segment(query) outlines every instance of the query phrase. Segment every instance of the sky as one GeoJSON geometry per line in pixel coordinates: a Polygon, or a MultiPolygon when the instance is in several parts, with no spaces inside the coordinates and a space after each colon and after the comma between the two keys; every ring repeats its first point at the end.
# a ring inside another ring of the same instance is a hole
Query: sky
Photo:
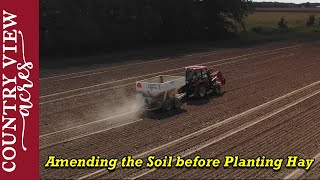
{"type": "Polygon", "coordinates": [[[286,2],[301,3],[309,2],[316,3],[320,3],[320,0],[253,0],[257,2],[267,1],[265,2],[269,1],[274,2],[275,1],[282,2],[286,2]]]}

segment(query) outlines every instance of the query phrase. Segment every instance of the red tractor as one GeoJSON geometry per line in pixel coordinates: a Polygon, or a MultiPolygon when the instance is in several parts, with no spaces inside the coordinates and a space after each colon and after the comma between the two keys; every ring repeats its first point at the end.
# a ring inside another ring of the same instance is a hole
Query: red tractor
{"type": "Polygon", "coordinates": [[[221,85],[225,85],[225,80],[223,77],[221,72],[219,71],[214,72],[206,66],[190,66],[185,68],[186,70],[186,91],[187,97],[193,97],[204,98],[207,94],[214,93],[218,95],[222,95],[221,85]]]}

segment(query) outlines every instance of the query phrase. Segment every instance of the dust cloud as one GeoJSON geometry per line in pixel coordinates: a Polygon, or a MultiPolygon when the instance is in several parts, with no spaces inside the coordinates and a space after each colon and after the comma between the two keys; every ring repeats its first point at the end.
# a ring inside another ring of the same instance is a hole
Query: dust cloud
{"type": "Polygon", "coordinates": [[[113,98],[109,98],[108,97],[109,101],[104,103],[103,108],[101,108],[101,112],[99,112],[99,116],[101,117],[110,118],[110,121],[124,121],[129,118],[130,119],[134,120],[140,117],[140,110],[143,105],[144,102],[142,97],[138,95],[137,97],[136,95],[135,88],[131,88],[129,89],[117,89],[111,92],[113,94],[113,98]]]}

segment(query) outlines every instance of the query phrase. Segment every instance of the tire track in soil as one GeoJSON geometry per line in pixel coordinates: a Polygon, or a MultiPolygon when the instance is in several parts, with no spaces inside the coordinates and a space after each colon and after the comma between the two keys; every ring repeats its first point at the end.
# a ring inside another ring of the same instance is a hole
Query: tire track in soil
{"type": "Polygon", "coordinates": [[[80,78],[88,76],[91,76],[104,73],[108,73],[111,71],[123,70],[127,70],[131,67],[132,67],[149,64],[157,64],[158,62],[162,63],[166,63],[176,61],[180,61],[186,58],[197,56],[200,57],[204,57],[208,56],[219,55],[225,53],[236,53],[242,50],[238,49],[229,50],[231,49],[225,51],[219,50],[221,51],[213,51],[205,53],[194,54],[188,55],[184,55],[180,57],[176,58],[161,58],[147,61],[135,62],[137,63],[124,64],[116,66],[109,67],[96,69],[77,72],[72,73],[68,74],[64,74],[50,77],[42,78],[41,77],[40,81],[44,81],[44,80],[53,82],[56,81],[63,81],[71,79],[80,78]]]}
{"type": "MultiPolygon", "coordinates": [[[[283,179],[311,179],[311,177],[315,178],[316,175],[319,175],[319,170],[317,173],[317,165],[319,165],[320,163],[320,151],[319,153],[312,157],[309,157],[315,160],[314,161],[310,169],[307,171],[303,169],[296,169],[289,174],[284,177],[283,179]],[[307,177],[309,178],[306,178],[307,177]]],[[[319,149],[320,144],[319,146],[315,149],[319,149]]],[[[318,144],[320,143],[318,142],[317,142],[318,144]]]]}
{"type": "MultiPolygon", "coordinates": [[[[40,92],[40,100],[47,96],[51,96],[51,94],[61,93],[61,92],[75,89],[80,88],[87,88],[82,86],[82,82],[87,82],[86,86],[94,86],[97,84],[112,84],[112,81],[116,83],[123,80],[128,78],[128,74],[123,72],[131,72],[131,77],[140,76],[146,74],[152,73],[152,71],[144,66],[140,67],[137,64],[137,67],[134,66],[130,68],[117,69],[109,71],[106,71],[102,73],[97,73],[104,76],[96,76],[99,78],[87,77],[81,77],[73,79],[73,84],[69,84],[64,82],[63,80],[55,82],[42,82],[42,86],[40,92]],[[59,89],[53,88],[51,87],[60,87],[59,89]],[[51,93],[43,93],[47,91],[51,93]],[[139,71],[136,70],[139,69],[139,71]]],[[[179,62],[166,63],[169,61],[149,64],[160,69],[168,71],[168,68],[175,68],[183,66],[189,62],[186,60],[194,61],[194,57],[182,57],[174,60],[179,62]]],[[[202,62],[208,59],[203,57],[202,57],[198,57],[201,63],[202,62]]],[[[212,54],[213,57],[216,54],[212,54]]]]}
{"type": "MultiPolygon", "coordinates": [[[[276,173],[276,174],[271,170],[267,171],[263,170],[252,171],[249,175],[246,171],[236,170],[233,172],[227,172],[231,174],[224,173],[224,177],[231,175],[243,178],[253,178],[262,177],[260,176],[262,172],[264,173],[264,177],[273,178],[280,178],[278,177],[272,177],[275,176],[279,176],[284,172],[285,168],[283,167],[281,171],[276,173]]],[[[294,145],[287,143],[283,146],[279,146],[284,141],[281,141],[273,146],[277,148],[272,148],[267,151],[268,152],[260,153],[261,154],[270,154],[270,156],[277,157],[284,157],[284,154],[291,155],[293,151],[293,150],[297,150],[297,148],[301,145],[294,145]],[[282,150],[285,149],[285,151],[279,151],[282,150]]],[[[304,141],[310,139],[310,136],[307,135],[315,135],[313,134],[317,132],[316,131],[312,131],[307,133],[306,134],[306,135],[300,137],[301,141],[304,141]]],[[[310,117],[310,119],[307,119],[306,122],[313,122],[312,116],[314,116],[314,114],[308,114],[310,115],[305,117],[310,117]]],[[[294,142],[296,137],[295,138],[291,138],[287,140],[287,142],[292,141],[290,142],[294,142]]],[[[281,135],[280,137],[273,137],[272,140],[281,139],[281,135]]],[[[261,141],[268,141],[269,138],[265,138],[265,139],[261,141]]],[[[269,143],[273,143],[270,140],[269,143]]],[[[264,146],[268,148],[268,145],[264,146]]],[[[276,128],[279,129],[281,128],[276,128]]],[[[260,146],[255,146],[258,147],[260,146]]]]}
{"type": "MultiPolygon", "coordinates": [[[[140,59],[146,57],[144,56],[142,57],[135,57],[136,59],[119,63],[107,64],[97,64],[100,65],[107,65],[108,67],[99,68],[91,69],[95,67],[91,67],[87,68],[83,71],[79,71],[76,67],[75,70],[69,69],[71,68],[67,69],[72,72],[68,74],[60,74],[62,73],[55,74],[51,74],[50,78],[49,76],[48,76],[41,78],[41,80],[50,79],[55,79],[55,78],[51,76],[60,76],[64,77],[67,76],[71,76],[75,74],[81,74],[91,72],[93,72],[105,69],[112,69],[121,68],[125,65],[129,66],[134,65],[138,63],[144,63],[148,60],[144,59],[140,59]],[[123,63],[127,63],[127,64],[123,64],[123,63]]],[[[211,52],[215,52],[220,53],[220,52],[224,53],[228,53],[231,51],[235,51],[240,50],[244,51],[245,50],[253,50],[259,48],[270,48],[275,46],[292,45],[298,43],[298,42],[292,43],[294,42],[279,41],[278,42],[274,42],[262,45],[259,45],[255,47],[249,48],[241,48],[243,49],[233,48],[229,49],[229,48],[200,48],[199,50],[203,52],[199,52],[193,53],[196,51],[193,51],[185,52],[185,55],[182,55],[182,57],[186,56],[186,57],[199,55],[199,56],[207,54],[211,52]]],[[[169,59],[167,58],[156,59],[153,57],[149,57],[153,60],[149,60],[150,64],[152,61],[164,59],[169,59]]],[[[106,56],[108,57],[99,57],[102,58],[111,58],[111,56],[106,56]]],[[[121,61],[123,57],[118,57],[116,58],[120,58],[121,61]]],[[[131,57],[129,56],[128,56],[124,58],[131,57]]],[[[55,77],[58,78],[60,77],[55,77]]]]}
{"type": "Polygon", "coordinates": [[[310,167],[312,168],[307,172],[304,172],[304,174],[298,178],[301,179],[316,179],[314,180],[320,179],[320,163],[317,163],[314,167],[310,167]]]}
{"type": "MultiPolygon", "coordinates": [[[[226,52],[218,53],[220,52],[208,52],[209,56],[208,55],[204,56],[200,54],[198,57],[190,56],[183,56],[170,61],[168,62],[173,61],[173,63],[169,63],[158,61],[151,63],[151,67],[156,67],[163,66],[163,64],[170,64],[174,66],[181,62],[182,66],[188,62],[187,60],[194,61],[194,58],[198,58],[197,61],[203,62],[203,60],[207,59],[204,57],[214,57],[215,59],[219,59],[223,58],[227,55],[231,54],[232,56],[227,56],[229,57],[233,57],[234,55],[243,55],[254,52],[259,52],[259,49],[280,48],[284,46],[282,45],[283,46],[269,47],[262,47],[247,49],[237,50],[236,49],[234,53],[228,51],[226,52]],[[229,54],[224,54],[224,53],[228,53],[229,54]],[[236,52],[239,51],[241,52],[236,52]]],[[[62,81],[64,80],[60,79],[57,81],[42,81],[40,84],[40,92],[42,97],[44,91],[48,91],[59,90],[61,91],[61,88],[68,89],[69,84],[62,81]]],[[[101,77],[109,77],[109,79],[118,80],[120,79],[118,78],[126,74],[121,73],[121,72],[126,71],[138,73],[136,69],[140,67],[137,65],[130,68],[130,66],[124,67],[122,66],[120,71],[117,68],[113,70],[112,69],[103,73],[105,75],[101,77]]],[[[82,77],[78,77],[80,78],[72,79],[72,86],[70,83],[70,88],[75,86],[79,88],[83,82],[83,81],[87,81],[90,84],[98,84],[104,82],[105,82],[105,78],[96,78],[86,77],[88,78],[82,77]]],[[[147,69],[148,65],[142,64],[141,64],[144,69],[147,69]]],[[[149,71],[145,71],[147,72],[142,72],[147,75],[149,71]]],[[[165,66],[163,67],[167,68],[170,66],[165,66]]],[[[293,46],[290,44],[288,44],[288,46],[293,46]]]]}
{"type": "MultiPolygon", "coordinates": [[[[319,117],[320,111],[318,110],[316,114],[309,110],[316,106],[319,107],[319,102],[313,102],[313,106],[308,108],[303,108],[303,110],[296,108],[298,111],[293,114],[287,114],[289,110],[282,112],[285,118],[282,118],[280,121],[276,118],[280,116],[270,118],[277,123],[273,124],[271,123],[266,127],[261,125],[257,128],[255,127],[251,127],[252,131],[249,135],[242,131],[237,137],[243,138],[239,144],[239,140],[232,140],[232,136],[222,143],[217,144],[214,146],[222,147],[226,147],[228,148],[223,150],[212,147],[202,150],[197,154],[203,157],[219,157],[219,159],[223,159],[223,156],[231,154],[234,155],[239,155],[242,157],[255,157],[263,155],[267,155],[269,158],[271,153],[273,157],[282,157],[280,156],[286,153],[278,150],[289,146],[280,142],[273,142],[277,148],[272,148],[266,152],[260,153],[255,152],[256,149],[246,145],[253,140],[257,142],[254,147],[265,147],[261,145],[266,145],[268,148],[268,139],[274,140],[275,139],[281,139],[277,133],[274,133],[274,131],[282,131],[283,127],[297,120],[296,117],[292,118],[292,117],[301,113],[305,116],[302,117],[311,117],[305,120],[306,123],[315,121],[316,117],[319,117]],[[228,151],[232,151],[233,153],[225,153],[228,151]],[[263,131],[259,130],[263,127],[263,131]],[[228,147],[231,143],[232,147],[228,147]],[[234,153],[235,152],[242,152],[240,153],[234,153]],[[266,135],[269,138],[265,138],[266,135]]],[[[212,168],[208,170],[200,169],[193,170],[181,169],[182,170],[174,169],[172,173],[172,169],[158,171],[149,176],[144,177],[142,178],[147,178],[162,177],[169,174],[172,176],[166,176],[166,178],[174,178],[178,177],[183,179],[187,177],[190,178],[208,177],[215,178],[240,178],[251,179],[262,178],[258,175],[262,173],[263,169],[253,170],[252,169],[252,173],[245,175],[241,175],[244,173],[251,172],[249,169],[238,169],[220,170],[225,172],[219,172],[221,167],[218,169],[214,169],[212,168]]],[[[309,132],[305,136],[301,136],[303,142],[306,139],[310,139],[309,135],[313,134],[318,131],[314,130],[309,132]]],[[[290,154],[291,150],[295,149],[300,145],[290,146],[290,149],[286,148],[287,152],[290,154]]],[[[265,176],[264,178],[270,178],[274,171],[269,169],[270,175],[265,176]]],[[[268,122],[264,121],[263,124],[270,123],[268,122]]],[[[320,95],[316,98],[319,100],[320,95]]],[[[288,140],[295,140],[293,138],[288,140]]],[[[193,156],[186,156],[189,157],[195,157],[193,156]]]]}
{"type": "MultiPolygon", "coordinates": [[[[299,152],[293,154],[302,157],[306,158],[309,157],[304,154],[306,153],[302,153],[302,148],[300,142],[306,144],[306,142],[310,142],[310,137],[320,137],[317,131],[312,131],[310,132],[305,133],[299,138],[301,139],[297,142],[297,137],[288,139],[286,142],[287,142],[287,144],[283,143],[282,147],[280,142],[279,144],[278,142],[279,146],[276,146],[277,148],[272,149],[266,153],[274,155],[272,156],[275,157],[282,157],[286,160],[287,155],[292,155],[293,153],[291,152],[299,152]],[[295,142],[297,143],[288,143],[290,142],[295,142]],[[284,150],[286,151],[279,151],[281,150],[285,149],[284,150]]],[[[240,175],[235,172],[234,171],[235,176],[246,178],[252,177],[255,178],[262,178],[260,177],[268,178],[272,177],[273,178],[280,178],[280,177],[285,175],[288,169],[284,167],[282,167],[280,172],[275,173],[271,170],[272,171],[265,171],[265,170],[254,172],[252,171],[251,173],[243,172],[240,175]]],[[[313,112],[309,112],[312,114],[308,114],[304,117],[310,118],[310,119],[303,121],[307,123],[314,122],[316,118],[320,115],[318,110],[317,114],[313,114],[313,112]]],[[[272,140],[276,140],[282,138],[280,137],[276,137],[272,140]]],[[[286,163],[285,160],[284,163],[286,163]]]]}
{"type": "MultiPolygon", "coordinates": [[[[120,147],[119,147],[118,148],[122,148],[120,147]]],[[[116,148],[118,147],[114,147],[116,148]]]]}
{"type": "MultiPolygon", "coordinates": [[[[89,105],[88,105],[86,106],[85,106],[80,109],[79,110],[80,113],[82,113],[86,111],[86,109],[93,109],[89,107],[89,105]]],[[[258,76],[263,76],[262,77],[261,81],[266,80],[264,79],[269,79],[264,77],[266,76],[261,72],[267,72],[267,73],[270,71],[266,70],[262,71],[262,70],[259,72],[263,74],[258,76]]],[[[68,114],[67,115],[73,114],[68,111],[72,111],[70,110],[66,110],[63,112],[68,114]]],[[[55,120],[55,123],[57,119],[61,119],[59,118],[58,118],[54,116],[53,116],[55,120]]],[[[256,82],[250,82],[249,85],[251,85],[255,83],[256,82]]],[[[42,114],[41,119],[42,119],[46,117],[47,116],[43,116],[42,114]]],[[[229,91],[236,90],[234,89],[230,89],[229,91]]],[[[295,64],[291,64],[290,62],[290,66],[292,66],[295,64]]],[[[90,111],[91,115],[94,111],[90,111]]],[[[105,106],[104,107],[107,105],[101,105],[102,107],[105,106]]],[[[93,118],[86,118],[90,120],[91,119],[93,118]]],[[[63,119],[65,119],[65,116],[63,116],[63,119]]],[[[230,82],[232,83],[233,81],[231,80],[230,82]]],[[[105,117],[100,117],[101,119],[105,117]]],[[[248,73],[248,75],[250,74],[252,73],[248,73]]],[[[75,122],[79,122],[78,120],[75,122]]],[[[256,79],[261,78],[259,77],[256,79]]],[[[88,116],[88,114],[85,115],[88,116]]],[[[270,58],[273,59],[275,58],[270,58]]],[[[233,86],[232,84],[231,87],[233,86]]],[[[285,63],[284,61],[283,63],[285,63]]],[[[257,68],[256,66],[255,68],[257,68]]],[[[236,79],[235,81],[237,81],[236,79]]],[[[70,119],[69,117],[68,119],[70,119]]],[[[43,129],[42,127],[41,129],[43,129]]],[[[286,69],[287,71],[287,68],[286,69]]]]}
{"type": "MultiPolygon", "coordinates": [[[[249,86],[253,85],[257,83],[264,83],[262,82],[266,80],[270,80],[270,79],[275,77],[281,74],[284,74],[285,72],[297,70],[305,67],[298,66],[299,68],[294,69],[290,69],[286,68],[286,70],[284,72],[276,74],[273,74],[273,76],[268,76],[270,77],[265,78],[263,74],[260,76],[262,76],[261,78],[263,79],[255,78],[259,80],[255,81],[249,81],[249,83],[243,85],[238,87],[233,88],[228,90],[228,92],[235,90],[236,90],[242,87],[249,86]]],[[[293,66],[296,64],[291,64],[291,66],[293,66]]],[[[306,66],[307,67],[310,65],[306,66]]],[[[261,71],[260,72],[261,74],[261,71]]]]}
{"type": "MultiPolygon", "coordinates": [[[[79,97],[76,94],[74,99],[68,99],[72,102],[63,102],[65,105],[62,107],[60,107],[65,109],[65,106],[69,107],[66,109],[70,109],[74,108],[74,105],[76,105],[76,107],[81,107],[99,103],[106,101],[110,101],[117,98],[117,97],[112,96],[110,100],[110,98],[108,95],[106,100],[105,98],[98,100],[98,102],[94,101],[90,102],[91,103],[85,102],[85,104],[83,105],[79,105],[79,103],[74,103],[77,102],[82,102],[84,98],[88,98],[86,97],[79,97]],[[77,99],[78,98],[80,99],[77,99]]],[[[112,89],[103,89],[104,92],[101,92],[101,90],[98,90],[96,91],[100,93],[90,97],[95,97],[92,99],[96,99],[98,97],[99,97],[111,94],[117,94],[116,91],[114,91],[117,87],[127,87],[123,90],[122,90],[124,93],[125,91],[128,96],[133,94],[134,92],[134,83],[131,83],[127,85],[129,86],[125,86],[119,85],[121,86],[114,86],[110,88],[112,89]],[[113,90],[114,92],[107,92],[113,90]]],[[[53,107],[56,105],[61,104],[61,102],[52,102],[55,104],[51,105],[49,103],[48,108],[53,107]]],[[[183,73],[179,72],[180,73],[169,74],[172,75],[183,75],[183,73]]],[[[40,104],[41,108],[47,108],[42,106],[47,105],[45,104],[40,104]]],[[[276,60],[279,58],[270,58],[268,59],[276,60]]],[[[45,117],[42,114],[41,112],[41,117],[45,117]]],[[[88,93],[85,93],[80,96],[85,95],[88,93]]],[[[43,112],[47,112],[49,111],[45,111],[43,112]]],[[[226,75],[228,75],[227,73],[226,75]]],[[[55,112],[57,112],[56,110],[55,112]]]]}
{"type": "MultiPolygon", "coordinates": [[[[92,128],[90,123],[89,125],[91,126],[85,127],[80,127],[83,129],[88,129],[93,128],[93,126],[92,128]]],[[[98,124],[98,122],[97,125],[99,125],[99,130],[101,127],[99,124],[103,125],[101,126],[106,126],[104,125],[104,121],[100,121],[102,122],[98,124]]],[[[43,145],[43,143],[40,144],[40,149],[44,148],[43,147],[48,147],[46,146],[48,145],[44,146],[43,145]]],[[[61,137],[57,137],[53,139],[52,138],[48,138],[53,140],[60,139],[61,139],[61,137]]],[[[70,140],[65,139],[67,140],[62,140],[62,142],[65,142],[70,140]]],[[[41,136],[40,137],[40,142],[43,141],[41,142],[46,142],[43,140],[41,140],[41,136]]],[[[50,146],[54,144],[57,144],[55,143],[49,143],[51,144],[50,146]]],[[[95,130],[98,129],[98,128],[94,128],[95,130]]],[[[88,134],[91,134],[89,131],[88,134]]],[[[83,135],[82,136],[79,135],[81,138],[83,135]]],[[[45,139],[49,139],[47,138],[45,137],[45,139]]],[[[75,138],[71,138],[69,139],[73,139],[75,138]]],[[[41,135],[43,136],[44,136],[46,135],[41,135]]],[[[86,134],[85,132],[84,135],[86,134]]],[[[125,122],[127,122],[126,120],[125,122]]],[[[100,129],[99,131],[101,131],[100,129]]],[[[81,132],[80,130],[79,132],[81,132]]],[[[78,135],[78,132],[77,133],[78,135]]],[[[46,143],[47,144],[47,141],[46,143]]]]}
{"type": "MultiPolygon", "coordinates": [[[[103,89],[104,92],[100,92],[103,91],[99,89],[94,91],[96,91],[100,94],[96,94],[95,96],[92,97],[99,96],[104,96],[104,93],[109,94],[115,92],[108,92],[108,90],[113,90],[118,86],[113,86],[109,88],[111,89],[103,89]]],[[[69,99],[73,102],[68,103],[68,106],[66,105],[64,105],[70,108],[71,106],[77,104],[79,107],[79,102],[82,102],[81,97],[80,99],[69,99]],[[77,101],[77,103],[74,102],[77,101]]],[[[134,85],[133,87],[134,82],[132,82],[130,83],[132,87],[124,90],[125,91],[129,94],[131,94],[133,93],[134,85]]],[[[84,93],[73,95],[72,96],[72,97],[77,98],[79,95],[84,96],[89,94],[93,95],[95,95],[90,93],[92,92],[87,92],[89,93],[84,93]]],[[[274,57],[274,54],[272,58],[264,57],[269,59],[265,61],[270,61],[270,59],[274,59],[273,60],[277,59],[277,57],[274,57]]],[[[253,62],[257,60],[255,59],[249,58],[253,62]]],[[[179,72],[177,73],[173,73],[176,74],[180,74],[182,75],[184,73],[179,72]]],[[[41,107],[44,108],[44,107],[42,106],[46,104],[40,103],[41,107]]],[[[286,53],[285,55],[289,54],[287,53],[289,52],[280,52],[282,53],[286,53]]],[[[121,85],[117,87],[127,87],[122,85],[121,85]]],[[[246,64],[246,62],[242,62],[245,63],[240,65],[244,65],[246,64]]],[[[223,66],[222,64],[218,64],[219,66],[223,66]]],[[[216,66],[218,65],[212,65],[214,66],[209,66],[211,67],[216,66]]],[[[83,97],[82,99],[85,98],[87,98],[88,97],[83,97]]],[[[61,100],[65,100],[63,99],[57,98],[61,100]]],[[[51,103],[53,103],[57,100],[55,100],[51,103]]],[[[99,102],[102,102],[102,100],[99,100],[99,102]]],[[[240,59],[240,61],[238,62],[242,63],[240,59]]],[[[227,69],[226,71],[231,71],[227,69]]],[[[87,104],[88,104],[88,102],[84,102],[87,104]]],[[[230,66],[228,63],[228,67],[230,66]]],[[[129,83],[128,86],[129,87],[130,87],[129,83]]],[[[247,62],[248,63],[251,63],[249,62],[251,61],[247,62]]],[[[172,75],[174,74],[169,74],[172,75]]],[[[272,54],[270,55],[272,56],[272,54]]],[[[94,103],[93,101],[92,103],[94,103]]],[[[56,102],[55,104],[57,104],[56,102]]],[[[260,57],[261,59],[261,56],[260,57]]],[[[233,67],[233,64],[232,65],[233,67]]]]}
{"type": "MultiPolygon", "coordinates": [[[[148,68],[144,67],[139,69],[135,69],[132,71],[125,71],[126,72],[130,72],[130,75],[123,73],[124,71],[121,71],[108,76],[106,75],[99,78],[91,79],[87,79],[81,78],[79,82],[75,81],[67,84],[65,83],[51,87],[50,90],[55,91],[44,94],[40,90],[40,101],[43,102],[43,99],[48,99],[62,95],[72,95],[75,93],[81,93],[83,90],[88,91],[93,91],[97,88],[107,87],[111,85],[115,85],[117,83],[124,83],[129,81],[133,82],[139,79],[143,79],[154,76],[162,74],[166,74],[174,72],[179,71],[186,66],[191,64],[186,61],[183,61],[184,65],[175,64],[171,66],[167,64],[161,64],[161,66],[156,66],[157,69],[161,69],[161,72],[156,72],[149,70],[153,68],[148,68]],[[97,80],[101,79],[111,79],[111,81],[104,82],[106,81],[100,82],[97,80]],[[84,82],[88,82],[84,86],[76,87],[84,82]],[[112,80],[112,77],[119,77],[115,80],[112,80]],[[73,85],[71,89],[67,88],[69,85],[73,85]]],[[[229,58],[224,58],[213,60],[208,61],[208,57],[202,58],[202,62],[198,57],[197,62],[192,59],[193,64],[204,65],[216,63],[220,62],[222,63],[228,61],[244,58],[248,58],[252,56],[257,58],[260,54],[271,53],[275,53],[281,51],[303,47],[303,45],[297,45],[293,46],[284,47],[276,49],[268,50],[237,56],[233,56],[229,58]]]]}
{"type": "MultiPolygon", "coordinates": [[[[203,137],[202,141],[201,138],[190,140],[190,142],[187,142],[183,144],[180,144],[178,148],[179,148],[182,146],[185,148],[178,150],[181,152],[182,152],[184,151],[182,150],[187,148],[189,143],[190,146],[189,147],[191,147],[196,146],[192,143],[190,143],[191,141],[194,142],[203,142],[208,141],[208,138],[206,138],[208,135],[205,134],[201,136],[203,137]]],[[[172,170],[173,169],[165,169],[165,170],[161,172],[161,171],[163,169],[152,172],[152,173],[157,175],[150,176],[152,180],[155,177],[160,177],[165,174],[170,174],[173,175],[166,178],[175,178],[177,177],[171,172],[172,170]]],[[[175,151],[172,151],[174,148],[170,149],[167,149],[166,152],[156,154],[158,158],[159,157],[162,157],[166,155],[174,155],[178,155],[179,153],[175,151]],[[169,154],[167,152],[171,152],[169,154]]],[[[187,171],[185,167],[183,170],[179,169],[179,171],[177,168],[177,172],[180,174],[187,171]]],[[[280,125],[278,124],[274,125],[271,125],[273,126],[264,131],[267,132],[273,129],[271,129],[271,128],[277,125],[280,125]]],[[[242,141],[241,141],[240,145],[249,141],[246,139],[242,141]]],[[[109,175],[107,178],[120,178],[117,176],[113,176],[109,177],[109,175]]],[[[280,124],[288,123],[286,121],[287,119],[285,120],[283,120],[280,124]]],[[[233,146],[233,147],[222,151],[224,152],[231,149],[237,146],[233,146]]],[[[204,157],[216,157],[217,155],[213,156],[201,156],[204,157]]],[[[213,136],[211,138],[214,138],[220,135],[215,136],[211,135],[210,136],[213,136]]],[[[142,176],[142,178],[148,178],[148,176],[142,176]]],[[[261,132],[255,132],[255,128],[254,131],[253,129],[254,133],[263,133],[261,132]]],[[[254,137],[250,135],[249,138],[253,139],[254,137]]],[[[225,132],[219,132],[221,133],[217,133],[218,134],[222,134],[225,132]]],[[[225,128],[229,129],[227,128],[232,129],[234,128],[228,127],[225,128]]],[[[239,142],[236,142],[237,145],[239,145],[239,142]]],[[[195,157],[193,156],[185,156],[188,157],[195,157]]],[[[197,169],[198,172],[198,170],[201,172],[203,172],[199,169],[197,169]]],[[[295,115],[299,114],[299,112],[297,113],[295,113],[295,115]]],[[[221,154],[223,152],[220,152],[217,154],[221,154]]],[[[173,171],[174,173],[176,169],[174,169],[173,171]]],[[[216,130],[215,131],[214,135],[215,133],[216,135],[216,130]]],[[[102,178],[106,178],[107,177],[104,177],[102,178]]],[[[193,173],[192,173],[190,174],[195,174],[193,173]]],[[[188,176],[186,177],[191,177],[189,176],[188,176]]],[[[291,114],[290,117],[292,116],[291,114]]],[[[210,137],[209,138],[210,141],[210,137]]]]}
{"type": "MultiPolygon", "coordinates": [[[[79,98],[79,97],[97,93],[101,93],[103,91],[105,92],[110,91],[121,88],[127,88],[126,90],[130,92],[132,92],[135,87],[134,88],[134,83],[136,82],[129,82],[131,83],[127,83],[118,85],[110,85],[110,87],[106,87],[101,89],[81,93],[68,96],[54,99],[46,101],[40,102],[40,105],[44,105],[57,102],[64,100],[67,100],[73,98],[79,98]]],[[[247,60],[252,58],[243,58],[245,59],[241,59],[233,61],[222,63],[220,63],[212,65],[208,65],[208,67],[224,66],[247,60]]],[[[175,72],[177,73],[171,73],[168,75],[184,75],[184,72],[175,72]]],[[[279,58],[280,57],[275,57],[277,58],[268,58],[271,59],[264,62],[262,63],[266,63],[279,58]]],[[[288,56],[287,54],[282,56],[284,58],[293,56],[293,54],[289,54],[288,56]]],[[[265,54],[260,56],[270,55],[274,55],[274,53],[270,53],[272,54],[265,54]]],[[[224,74],[230,72],[230,69],[229,71],[225,71],[224,74]]],[[[293,50],[295,49],[291,49],[289,50],[293,50]]],[[[257,63],[255,64],[259,64],[261,63],[257,63]]],[[[181,71],[183,69],[179,70],[181,71]]]]}

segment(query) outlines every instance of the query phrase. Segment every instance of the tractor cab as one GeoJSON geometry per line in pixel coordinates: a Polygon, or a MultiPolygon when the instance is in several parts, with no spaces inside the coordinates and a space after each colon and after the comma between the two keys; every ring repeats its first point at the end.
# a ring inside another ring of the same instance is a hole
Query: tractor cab
{"type": "Polygon", "coordinates": [[[206,66],[189,66],[185,68],[186,70],[186,90],[187,96],[194,96],[202,98],[206,96],[206,94],[208,94],[212,92],[214,92],[217,94],[221,94],[221,85],[225,85],[225,80],[222,75],[220,71],[214,72],[206,66]]]}
{"type": "Polygon", "coordinates": [[[205,82],[209,80],[211,70],[209,69],[205,66],[190,66],[185,68],[186,70],[186,80],[188,84],[197,84],[203,82],[205,82]]]}

